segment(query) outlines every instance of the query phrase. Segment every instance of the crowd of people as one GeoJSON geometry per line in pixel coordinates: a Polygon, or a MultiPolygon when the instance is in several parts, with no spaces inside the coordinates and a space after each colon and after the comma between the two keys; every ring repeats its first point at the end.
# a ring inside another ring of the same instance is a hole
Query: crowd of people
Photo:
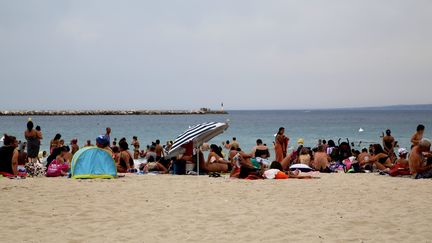
{"type": "MultiPolygon", "coordinates": [[[[317,172],[325,173],[340,172],[351,173],[378,172],[385,175],[398,176],[409,175],[417,179],[424,178],[432,178],[432,157],[430,149],[431,145],[430,141],[423,138],[425,128],[422,124],[418,126],[411,139],[411,147],[409,152],[407,148],[401,148],[389,129],[382,134],[382,144],[371,144],[360,151],[354,149],[354,144],[349,141],[337,141],[320,139],[314,146],[309,147],[304,145],[304,140],[299,138],[296,142],[296,148],[289,152],[288,146],[290,141],[283,127],[279,128],[271,149],[260,139],[256,139],[256,145],[248,152],[243,150],[235,137],[219,145],[213,144],[203,144],[199,149],[195,149],[192,141],[181,145],[182,151],[174,156],[167,154],[174,142],[169,141],[163,146],[158,139],[142,150],[137,136],[133,136],[130,143],[131,149],[126,138],[111,140],[111,128],[106,128],[105,134],[96,137],[94,146],[91,140],[87,140],[83,147],[95,146],[106,151],[114,159],[118,173],[145,173],[150,172],[180,174],[207,174],[213,177],[218,177],[223,173],[229,174],[231,178],[250,179],[266,179],[309,178],[308,172],[317,172]],[[275,151],[272,158],[270,151],[275,151]]],[[[0,174],[7,177],[16,178],[22,178],[26,176],[69,176],[73,155],[80,150],[77,139],[73,138],[67,146],[60,133],[56,134],[49,144],[49,153],[39,150],[43,136],[40,126],[34,126],[33,122],[29,119],[24,134],[26,141],[21,143],[13,136],[5,134],[3,138],[3,145],[0,149],[0,174]]]]}

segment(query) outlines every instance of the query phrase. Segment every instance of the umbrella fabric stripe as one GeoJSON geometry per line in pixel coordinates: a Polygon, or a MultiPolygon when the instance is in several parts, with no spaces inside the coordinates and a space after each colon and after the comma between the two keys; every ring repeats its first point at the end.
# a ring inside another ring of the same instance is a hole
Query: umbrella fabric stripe
{"type": "Polygon", "coordinates": [[[185,141],[192,139],[198,135],[204,132],[206,132],[214,128],[215,128],[215,126],[213,127],[209,127],[203,128],[199,130],[192,133],[192,132],[190,133],[186,136],[180,139],[177,139],[174,143],[173,147],[179,143],[183,143],[185,141]]]}
{"type": "Polygon", "coordinates": [[[211,126],[212,125],[216,125],[216,123],[215,122],[209,123],[201,124],[197,125],[189,129],[177,137],[176,140],[182,139],[181,138],[186,136],[192,132],[194,132],[199,129],[203,127],[211,126]]]}
{"type": "Polygon", "coordinates": [[[191,140],[196,136],[200,134],[216,127],[216,123],[208,123],[206,124],[202,124],[190,129],[178,137],[175,141],[171,149],[172,150],[173,150],[185,143],[186,143],[191,140]]]}
{"type": "Polygon", "coordinates": [[[174,143],[178,143],[176,142],[184,139],[184,138],[189,136],[194,133],[201,132],[209,127],[210,127],[214,128],[216,125],[216,123],[212,124],[206,124],[197,126],[188,130],[184,133],[177,137],[177,138],[174,143]]]}
{"type": "Polygon", "coordinates": [[[177,139],[174,143],[171,149],[171,150],[175,150],[178,147],[186,143],[194,138],[200,134],[201,134],[210,130],[214,129],[217,126],[212,126],[208,127],[204,127],[199,129],[200,130],[191,131],[186,135],[188,136],[184,136],[180,139],[177,139]]]}

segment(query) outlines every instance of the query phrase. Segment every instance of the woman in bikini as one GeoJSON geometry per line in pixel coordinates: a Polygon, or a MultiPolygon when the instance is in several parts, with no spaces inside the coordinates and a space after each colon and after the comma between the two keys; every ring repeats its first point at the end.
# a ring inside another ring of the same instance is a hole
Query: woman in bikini
{"type": "Polygon", "coordinates": [[[120,151],[118,155],[117,157],[116,155],[116,161],[117,171],[120,173],[126,173],[130,171],[130,170],[134,168],[134,162],[132,157],[129,151],[128,143],[126,141],[122,141],[120,142],[119,143],[119,147],[120,151]]]}
{"type": "Polygon", "coordinates": [[[209,153],[206,165],[205,165],[207,172],[224,172],[222,173],[228,172],[228,164],[230,164],[230,162],[224,159],[222,154],[218,146],[214,144],[213,144],[211,145],[210,146],[210,153],[209,153]]]}
{"type": "Polygon", "coordinates": [[[374,164],[378,170],[388,170],[389,167],[390,169],[393,165],[387,153],[385,153],[385,152],[380,144],[374,144],[372,147],[373,156],[369,159],[368,163],[370,164],[374,164]]]}
{"type": "Polygon", "coordinates": [[[56,134],[54,138],[50,141],[50,153],[52,153],[54,149],[60,147],[60,144],[61,134],[56,134]]]}

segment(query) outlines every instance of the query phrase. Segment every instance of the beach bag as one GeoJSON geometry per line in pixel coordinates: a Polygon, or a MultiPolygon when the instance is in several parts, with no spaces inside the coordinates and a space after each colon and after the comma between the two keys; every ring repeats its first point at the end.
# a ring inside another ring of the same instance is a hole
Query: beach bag
{"type": "Polygon", "coordinates": [[[174,174],[179,175],[185,175],[186,173],[186,161],[184,160],[176,160],[175,162],[174,160],[173,166],[173,170],[174,174]]]}
{"type": "Polygon", "coordinates": [[[334,172],[343,173],[341,172],[346,172],[346,169],[344,164],[342,163],[335,163],[329,166],[331,167],[329,169],[334,172]]]}
{"type": "Polygon", "coordinates": [[[44,176],[45,174],[45,168],[42,164],[38,162],[35,162],[31,161],[33,162],[28,162],[25,166],[26,171],[28,176],[33,176],[31,177],[38,176],[44,176]]]}
{"type": "Polygon", "coordinates": [[[351,169],[352,163],[350,159],[345,159],[343,162],[343,163],[345,166],[345,171],[349,171],[351,169]]]}
{"type": "Polygon", "coordinates": [[[18,165],[17,168],[17,175],[20,177],[27,177],[27,172],[25,168],[26,167],[22,165],[18,165]]]}
{"type": "Polygon", "coordinates": [[[47,177],[56,177],[61,176],[62,173],[61,172],[63,171],[61,170],[66,171],[68,170],[68,165],[66,164],[62,164],[57,161],[58,160],[53,160],[48,167],[46,174],[47,177]]]}

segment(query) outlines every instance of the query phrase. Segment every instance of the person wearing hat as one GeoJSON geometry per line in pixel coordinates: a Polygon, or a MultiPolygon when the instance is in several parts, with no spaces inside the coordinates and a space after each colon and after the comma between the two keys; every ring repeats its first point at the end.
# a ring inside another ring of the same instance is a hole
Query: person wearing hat
{"type": "Polygon", "coordinates": [[[399,165],[405,168],[409,168],[409,162],[407,158],[408,153],[407,149],[403,148],[399,148],[398,151],[399,157],[396,161],[395,164],[401,164],[399,165]]]}
{"type": "Polygon", "coordinates": [[[304,139],[303,138],[299,138],[297,141],[297,143],[299,146],[302,145],[304,146],[304,139]]]}
{"type": "Polygon", "coordinates": [[[408,151],[404,148],[400,148],[399,150],[398,148],[399,159],[397,159],[394,165],[388,170],[388,174],[391,176],[395,176],[410,175],[409,162],[407,159],[407,157],[408,151]]]}
{"type": "Polygon", "coordinates": [[[108,138],[104,135],[101,135],[96,138],[96,146],[99,148],[103,149],[108,152],[112,157],[113,154],[111,148],[109,146],[110,142],[108,138]]]}

